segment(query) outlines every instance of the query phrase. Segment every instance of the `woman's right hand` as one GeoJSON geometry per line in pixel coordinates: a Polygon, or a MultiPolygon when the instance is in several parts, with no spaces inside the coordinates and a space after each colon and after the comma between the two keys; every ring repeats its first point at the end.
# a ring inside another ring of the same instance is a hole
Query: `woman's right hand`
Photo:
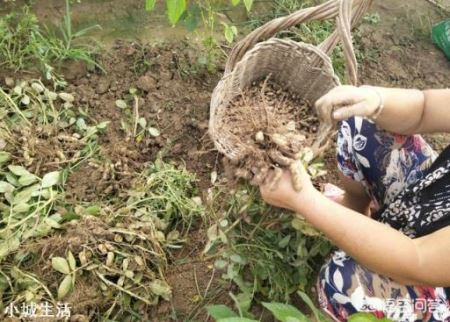
{"type": "Polygon", "coordinates": [[[383,95],[380,91],[373,87],[365,86],[361,87],[349,86],[338,86],[326,94],[315,103],[316,109],[322,121],[329,124],[347,119],[354,116],[368,117],[374,119],[379,115],[383,107],[384,101],[383,95]]]}

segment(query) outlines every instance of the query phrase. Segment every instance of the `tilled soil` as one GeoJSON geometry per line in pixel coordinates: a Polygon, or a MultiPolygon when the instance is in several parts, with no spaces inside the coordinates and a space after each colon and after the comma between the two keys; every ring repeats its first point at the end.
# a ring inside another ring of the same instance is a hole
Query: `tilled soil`
{"type": "Polygon", "coordinates": [[[178,48],[174,46],[153,48],[146,47],[144,53],[141,45],[134,43],[117,42],[108,55],[99,61],[108,72],[104,75],[100,72],[88,72],[84,75],[74,75],[73,71],[68,71],[73,79],[67,91],[73,93],[76,99],[75,105],[86,106],[89,117],[96,122],[110,121],[109,125],[99,141],[99,160],[109,165],[109,169],[92,162],[81,165],[69,178],[67,186],[67,194],[74,200],[90,201],[113,196],[128,188],[132,177],[144,169],[147,162],[155,159],[159,152],[165,157],[185,163],[187,167],[198,175],[201,187],[206,188],[209,184],[209,175],[216,165],[217,153],[212,150],[213,145],[206,134],[210,94],[214,84],[212,78],[206,74],[201,79],[197,77],[193,79],[191,75],[182,76],[182,68],[193,68],[189,47],[178,48]],[[133,117],[131,110],[122,110],[116,106],[115,101],[121,99],[126,100],[132,107],[134,103],[129,91],[133,88],[137,89],[139,117],[144,117],[151,126],[159,129],[161,135],[157,137],[146,136],[136,140],[127,128],[132,127],[133,117]]]}

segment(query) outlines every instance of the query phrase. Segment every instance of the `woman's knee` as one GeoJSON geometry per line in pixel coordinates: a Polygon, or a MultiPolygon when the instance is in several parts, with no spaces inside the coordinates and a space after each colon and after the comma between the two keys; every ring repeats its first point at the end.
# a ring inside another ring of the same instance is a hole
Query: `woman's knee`
{"type": "Polygon", "coordinates": [[[356,264],[353,259],[345,254],[344,252],[338,251],[331,258],[320,270],[317,286],[318,290],[319,303],[321,308],[338,320],[345,321],[348,316],[356,312],[357,312],[351,301],[352,293],[354,291],[353,286],[355,267],[356,264]]]}

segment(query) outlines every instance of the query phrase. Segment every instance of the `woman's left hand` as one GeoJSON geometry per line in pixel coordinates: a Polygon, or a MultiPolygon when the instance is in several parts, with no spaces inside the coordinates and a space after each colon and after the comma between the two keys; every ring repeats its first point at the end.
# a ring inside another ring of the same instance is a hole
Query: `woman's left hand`
{"type": "Polygon", "coordinates": [[[267,182],[260,186],[261,195],[266,202],[277,207],[289,209],[295,211],[297,211],[299,207],[304,205],[308,202],[308,197],[312,192],[317,191],[312,184],[311,180],[305,169],[301,165],[300,174],[300,181],[302,184],[302,188],[299,192],[294,189],[292,182],[292,175],[289,170],[285,170],[278,183],[273,187],[267,183],[267,182]]]}

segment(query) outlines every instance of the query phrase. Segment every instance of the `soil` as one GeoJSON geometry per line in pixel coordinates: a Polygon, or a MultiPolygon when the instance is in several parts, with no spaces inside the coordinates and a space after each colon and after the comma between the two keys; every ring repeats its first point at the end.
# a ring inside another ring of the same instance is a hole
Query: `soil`
{"type": "Polygon", "coordinates": [[[172,292],[172,298],[171,302],[163,302],[153,310],[149,311],[153,321],[164,321],[170,317],[176,321],[208,321],[207,315],[204,309],[205,302],[201,303],[202,300],[206,300],[206,303],[212,304],[217,303],[232,306],[232,301],[228,294],[232,289],[231,283],[219,279],[223,272],[214,267],[214,260],[210,259],[205,259],[202,254],[205,244],[206,237],[203,231],[193,231],[190,237],[190,243],[193,247],[185,247],[181,252],[177,254],[171,267],[166,275],[167,282],[173,287],[172,292]]]}

